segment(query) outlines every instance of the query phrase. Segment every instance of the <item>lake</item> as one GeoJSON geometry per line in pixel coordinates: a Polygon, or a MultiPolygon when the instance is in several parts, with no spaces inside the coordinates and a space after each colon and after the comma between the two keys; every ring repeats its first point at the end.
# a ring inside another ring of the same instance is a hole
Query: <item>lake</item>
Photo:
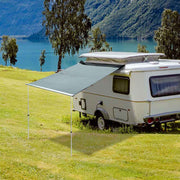
{"type": "MultiPolygon", "coordinates": [[[[58,56],[54,55],[54,52],[52,48],[51,49],[51,44],[47,41],[42,41],[34,42],[27,40],[17,40],[17,42],[19,49],[17,56],[17,60],[18,60],[15,66],[16,67],[24,69],[34,70],[36,71],[40,71],[39,59],[41,52],[41,50],[45,49],[46,51],[46,60],[44,65],[43,66],[43,71],[56,71],[57,69],[58,56]]],[[[137,44],[146,45],[147,49],[150,52],[155,52],[155,50],[156,42],[152,40],[145,40],[141,41],[133,40],[108,40],[108,42],[112,48],[113,51],[132,52],[137,52],[137,44]]],[[[77,63],[83,59],[78,58],[80,54],[84,53],[89,52],[89,48],[88,46],[84,49],[79,51],[79,54],[76,54],[73,56],[66,55],[64,59],[62,61],[62,69],[64,69],[77,63]]],[[[2,55],[0,53],[0,65],[4,65],[4,62],[2,58],[2,55]]]]}

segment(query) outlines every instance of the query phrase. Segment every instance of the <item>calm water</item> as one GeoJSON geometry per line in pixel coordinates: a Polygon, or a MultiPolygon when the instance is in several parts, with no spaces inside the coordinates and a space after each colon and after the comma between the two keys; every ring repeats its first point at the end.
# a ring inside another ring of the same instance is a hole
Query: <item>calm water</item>
{"type": "MultiPolygon", "coordinates": [[[[15,66],[16,67],[24,69],[34,70],[39,71],[40,69],[39,63],[39,59],[41,52],[41,50],[45,49],[46,51],[46,61],[44,65],[43,66],[43,71],[56,71],[57,69],[58,56],[55,55],[50,43],[45,41],[34,42],[27,40],[17,40],[17,42],[19,49],[17,56],[17,60],[18,60],[15,66]]],[[[147,40],[139,42],[140,41],[134,40],[109,40],[108,42],[112,48],[113,51],[132,52],[137,52],[137,46],[139,43],[145,45],[146,45],[147,49],[150,52],[155,52],[155,50],[156,42],[147,40]]],[[[80,51],[79,54],[77,54],[73,56],[66,55],[64,59],[62,61],[62,69],[64,69],[77,63],[82,59],[78,58],[79,55],[83,53],[89,52],[89,48],[88,47],[80,51]]],[[[2,58],[2,55],[0,53],[0,65],[4,65],[4,62],[2,58]]]]}

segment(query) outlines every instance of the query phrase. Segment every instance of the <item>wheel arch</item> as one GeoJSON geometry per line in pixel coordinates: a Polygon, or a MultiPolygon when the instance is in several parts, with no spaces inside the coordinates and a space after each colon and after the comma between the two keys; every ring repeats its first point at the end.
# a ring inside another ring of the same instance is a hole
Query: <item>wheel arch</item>
{"type": "Polygon", "coordinates": [[[102,108],[97,108],[95,112],[94,111],[94,116],[98,117],[96,116],[101,115],[103,115],[103,117],[105,120],[109,120],[109,116],[107,112],[107,111],[102,108]]]}

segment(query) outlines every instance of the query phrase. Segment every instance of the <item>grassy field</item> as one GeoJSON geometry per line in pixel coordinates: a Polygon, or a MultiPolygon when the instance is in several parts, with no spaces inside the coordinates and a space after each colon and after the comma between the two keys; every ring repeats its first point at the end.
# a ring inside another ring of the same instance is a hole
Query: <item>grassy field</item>
{"type": "MultiPolygon", "coordinates": [[[[143,179],[147,180],[152,179],[180,179],[180,134],[166,133],[125,134],[111,133],[104,133],[93,130],[83,129],[73,126],[73,157],[70,156],[70,124],[66,122],[69,117],[70,109],[70,98],[65,96],[31,87],[29,88],[30,100],[30,140],[27,139],[27,87],[25,84],[52,74],[52,72],[40,73],[42,72],[35,72],[13,68],[6,68],[1,66],[0,69],[0,180],[5,179],[15,179],[19,180],[24,179],[77,179],[98,179],[102,180],[127,179],[131,180],[138,179],[143,179]]],[[[73,120],[75,121],[77,117],[77,113],[73,113],[73,120]]]]}

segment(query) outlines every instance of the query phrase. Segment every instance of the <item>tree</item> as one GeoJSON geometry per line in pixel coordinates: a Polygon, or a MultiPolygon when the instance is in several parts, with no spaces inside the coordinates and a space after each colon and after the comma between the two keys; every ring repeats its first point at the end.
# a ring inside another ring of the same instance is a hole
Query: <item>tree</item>
{"type": "Polygon", "coordinates": [[[18,46],[16,43],[16,39],[15,38],[11,38],[9,39],[8,48],[8,56],[10,60],[10,65],[15,65],[15,64],[17,61],[16,56],[17,58],[18,46]]]}
{"type": "Polygon", "coordinates": [[[40,60],[39,58],[40,64],[40,71],[42,71],[42,66],[44,65],[46,56],[45,55],[46,51],[44,50],[42,50],[41,53],[40,60]]]}
{"type": "Polygon", "coordinates": [[[16,56],[17,58],[18,46],[16,43],[16,39],[15,38],[11,38],[8,36],[3,36],[2,38],[1,49],[2,53],[3,51],[2,56],[3,60],[4,59],[6,67],[7,65],[7,61],[10,60],[10,65],[15,65],[15,64],[17,61],[16,56]]]}
{"type": "Polygon", "coordinates": [[[7,66],[8,56],[8,41],[9,37],[7,36],[3,36],[2,39],[1,47],[0,51],[2,51],[2,57],[5,62],[6,67],[7,66]]]}
{"type": "Polygon", "coordinates": [[[159,29],[155,31],[155,35],[154,38],[157,42],[156,52],[160,52],[165,53],[166,57],[172,59],[179,59],[180,57],[180,15],[177,11],[173,11],[169,9],[166,9],[163,11],[161,23],[161,27],[157,28],[159,29]]]}
{"type": "Polygon", "coordinates": [[[111,48],[107,42],[106,41],[106,37],[104,33],[103,35],[99,27],[98,27],[96,28],[92,31],[92,35],[91,39],[92,45],[90,45],[91,49],[90,51],[92,52],[99,51],[112,51],[112,46],[111,48]]]}
{"type": "Polygon", "coordinates": [[[48,36],[53,48],[54,48],[54,53],[59,56],[58,65],[57,70],[58,68],[58,72],[61,68],[61,61],[65,54],[67,53],[73,55],[77,52],[79,51],[79,49],[84,47],[87,45],[88,37],[88,33],[91,28],[91,22],[90,20],[84,12],[84,8],[85,0],[74,0],[76,1],[70,0],[45,0],[44,3],[44,9],[43,14],[45,18],[44,22],[43,20],[43,25],[45,25],[46,29],[46,35],[48,36]]]}
{"type": "Polygon", "coordinates": [[[138,52],[149,53],[149,51],[147,50],[145,45],[142,45],[138,44],[138,49],[137,47],[138,52]]]}

